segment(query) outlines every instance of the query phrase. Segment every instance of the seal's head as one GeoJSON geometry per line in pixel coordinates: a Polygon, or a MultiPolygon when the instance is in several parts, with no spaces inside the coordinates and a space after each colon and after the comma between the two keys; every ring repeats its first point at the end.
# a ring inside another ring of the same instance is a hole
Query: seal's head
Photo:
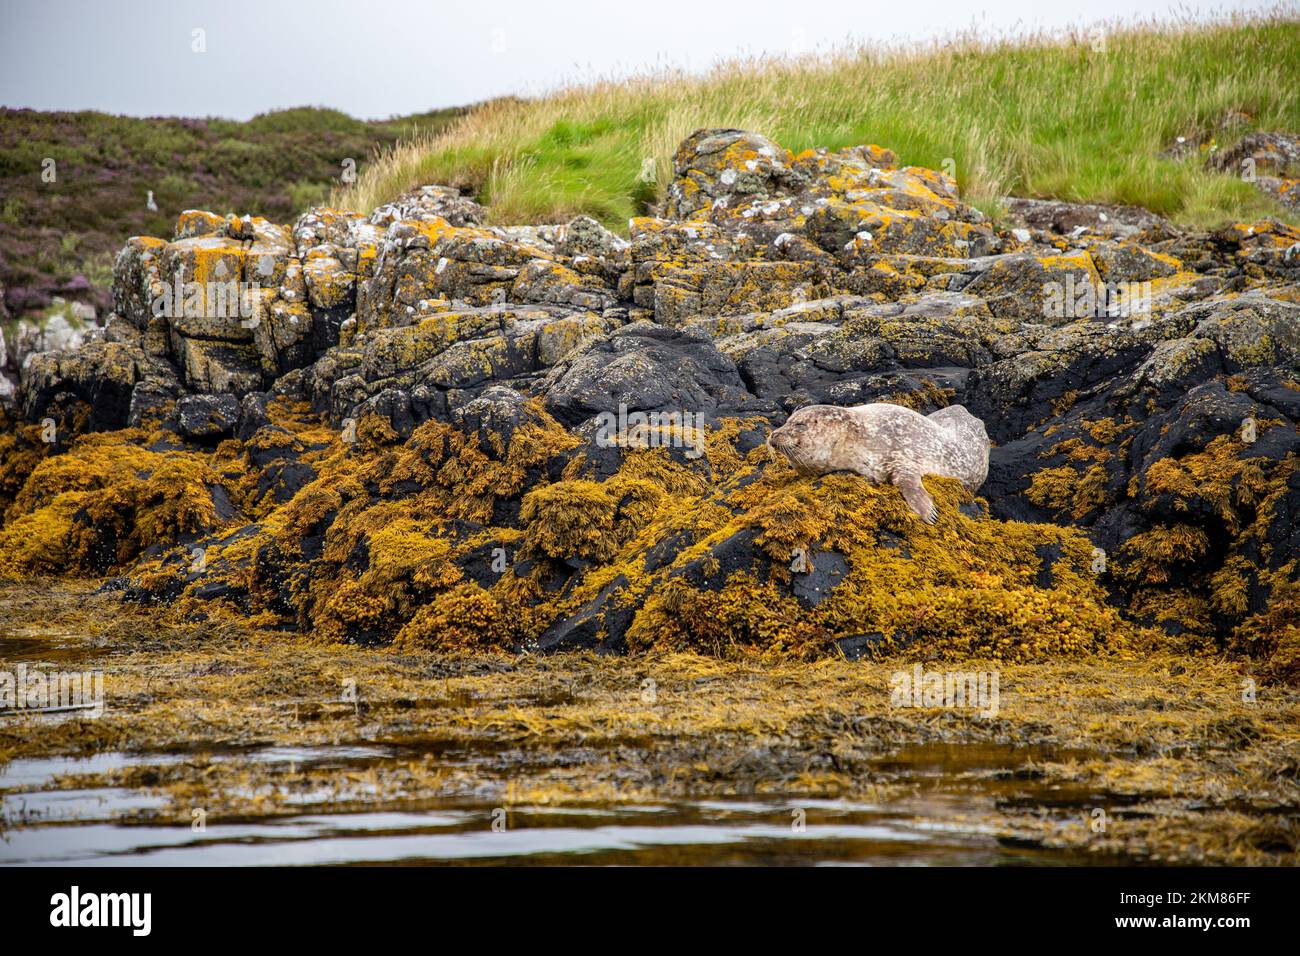
{"type": "Polygon", "coordinates": [[[781,452],[800,473],[809,474],[822,473],[828,469],[827,457],[829,448],[826,441],[825,424],[816,418],[796,412],[785,424],[771,432],[767,443],[770,451],[781,452]]]}

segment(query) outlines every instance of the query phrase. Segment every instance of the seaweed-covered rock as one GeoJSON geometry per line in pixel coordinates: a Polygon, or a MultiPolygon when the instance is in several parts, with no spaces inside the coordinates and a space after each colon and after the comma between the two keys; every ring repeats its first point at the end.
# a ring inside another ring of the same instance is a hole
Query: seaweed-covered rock
{"type": "Polygon", "coordinates": [[[1152,644],[1241,654],[1265,676],[1300,680],[1300,229],[1274,219],[1232,224],[1210,233],[1182,229],[1139,210],[1017,200],[1001,225],[964,203],[947,174],[903,165],[878,145],[791,153],[755,132],[701,129],[680,148],[662,215],[634,218],[626,240],[586,216],[561,224],[489,227],[478,203],[444,187],[425,187],[369,214],[314,208],[290,226],[187,210],[170,239],[130,239],[115,263],[115,316],[77,349],[34,353],[23,363],[19,423],[0,434],[0,573],[122,572],[133,596],[192,613],[302,629],[321,639],[448,649],[645,651],[664,648],[776,657],[907,653],[987,655],[1009,660],[1133,652],[1152,644]],[[801,477],[764,447],[768,432],[799,406],[890,401],[927,413],[958,402],[983,419],[993,442],[988,480],[974,497],[950,480],[925,479],[941,513],[934,527],[915,521],[896,490],[847,474],[801,477]]]}

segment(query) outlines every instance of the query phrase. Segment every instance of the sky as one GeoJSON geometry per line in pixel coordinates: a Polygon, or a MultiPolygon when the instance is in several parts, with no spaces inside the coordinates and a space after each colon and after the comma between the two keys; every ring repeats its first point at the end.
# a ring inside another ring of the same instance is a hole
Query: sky
{"type": "Polygon", "coordinates": [[[306,105],[335,107],[359,118],[375,119],[476,102],[499,95],[537,95],[567,83],[581,83],[666,67],[703,71],[722,59],[761,54],[811,53],[857,43],[920,43],[969,29],[996,36],[1028,30],[1056,30],[1105,20],[1215,14],[1277,7],[1275,0],[1219,0],[1213,3],[1130,0],[1091,0],[1085,5],[1016,0],[984,5],[968,0],[884,0],[544,0],[208,0],[0,0],[0,105],[48,110],[92,109],[135,116],[180,115],[245,119],[268,110],[306,105]]]}

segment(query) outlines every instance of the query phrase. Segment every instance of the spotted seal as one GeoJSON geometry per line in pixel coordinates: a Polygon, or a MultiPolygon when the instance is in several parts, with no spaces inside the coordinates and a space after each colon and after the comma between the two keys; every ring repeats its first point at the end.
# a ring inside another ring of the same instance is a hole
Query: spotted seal
{"type": "Polygon", "coordinates": [[[937,520],[938,510],[920,481],[925,474],[956,478],[973,492],[987,479],[990,444],[984,425],[962,405],[952,405],[925,416],[903,406],[884,402],[848,407],[812,405],[798,409],[768,439],[768,447],[784,454],[800,472],[811,474],[850,471],[877,483],[890,482],[899,488],[912,511],[929,524],[937,520]]]}

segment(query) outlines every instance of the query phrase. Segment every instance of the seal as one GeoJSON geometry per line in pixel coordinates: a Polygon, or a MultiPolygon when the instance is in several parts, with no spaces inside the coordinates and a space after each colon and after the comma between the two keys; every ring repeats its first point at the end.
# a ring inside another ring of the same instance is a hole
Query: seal
{"type": "Polygon", "coordinates": [[[768,448],[782,453],[802,473],[815,475],[848,470],[876,483],[890,482],[898,487],[911,510],[926,523],[933,523],[938,517],[937,506],[920,481],[925,474],[956,478],[972,493],[982,485],[988,473],[990,443],[983,422],[961,405],[952,405],[925,416],[904,406],[882,402],[848,407],[815,404],[798,409],[768,437],[768,448]]]}

